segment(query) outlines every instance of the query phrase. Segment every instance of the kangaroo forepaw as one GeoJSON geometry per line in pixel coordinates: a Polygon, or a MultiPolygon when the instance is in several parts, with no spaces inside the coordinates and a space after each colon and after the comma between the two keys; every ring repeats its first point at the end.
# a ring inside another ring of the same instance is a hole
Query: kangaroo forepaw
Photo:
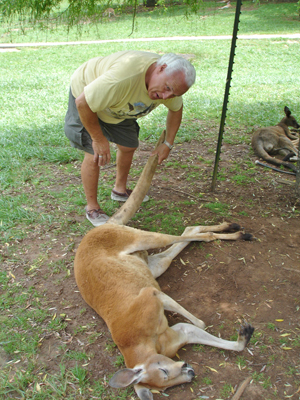
{"type": "Polygon", "coordinates": [[[237,340],[241,340],[245,341],[245,348],[246,346],[250,340],[252,336],[254,331],[254,327],[247,323],[244,324],[246,325],[241,326],[240,330],[239,331],[239,339],[237,340]]]}
{"type": "Polygon", "coordinates": [[[296,156],[295,155],[293,152],[292,152],[288,153],[283,159],[283,161],[298,161],[296,160],[291,159],[296,156]]]}

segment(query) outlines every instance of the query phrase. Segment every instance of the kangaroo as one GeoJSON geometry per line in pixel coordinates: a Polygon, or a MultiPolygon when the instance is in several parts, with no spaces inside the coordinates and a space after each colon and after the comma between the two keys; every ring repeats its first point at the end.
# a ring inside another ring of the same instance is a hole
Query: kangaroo
{"type": "MultiPolygon", "coordinates": [[[[150,400],[154,398],[150,389],[162,390],[175,385],[191,382],[195,375],[193,368],[183,361],[171,360],[182,346],[191,343],[198,343],[235,351],[242,351],[249,341],[254,330],[252,326],[247,324],[240,329],[237,341],[230,341],[213,336],[204,330],[205,323],[190,313],[175,301],[161,291],[156,279],[167,270],[173,259],[177,255],[192,241],[199,241],[251,239],[251,235],[242,233],[238,225],[225,222],[216,226],[201,226],[187,227],[181,236],[176,236],[134,229],[125,225],[140,205],[149,188],[158,160],[158,156],[151,156],[148,161],[134,190],[126,202],[106,224],[93,229],[83,238],[76,252],[74,266],[75,278],[82,297],[105,321],[117,346],[124,357],[126,367],[115,373],[109,382],[110,386],[121,389],[132,384],[140,400],[150,400]],[[192,323],[179,323],[170,327],[164,312],[166,310],[179,313],[192,323]],[[155,255],[148,255],[148,250],[171,245],[168,249],[155,255]]],[[[161,135],[158,145],[163,142],[165,135],[161,135]]]]}
{"type": "Polygon", "coordinates": [[[103,16],[106,17],[108,16],[108,18],[111,18],[111,16],[115,17],[115,15],[116,17],[115,12],[113,8],[108,8],[103,12],[103,16]]]}
{"type": "Polygon", "coordinates": [[[295,165],[285,160],[280,160],[280,159],[271,157],[270,155],[280,154],[286,157],[289,153],[293,153],[293,155],[298,156],[298,151],[296,147],[300,139],[289,130],[289,125],[296,129],[300,129],[300,126],[292,115],[287,105],[284,110],[286,116],[275,126],[261,128],[254,132],[252,139],[252,147],[257,156],[270,163],[277,166],[283,166],[292,170],[295,172],[297,170],[295,165]]]}
{"type": "Polygon", "coordinates": [[[224,6],[217,8],[220,10],[224,9],[232,7],[231,6],[231,2],[229,1],[226,2],[228,3],[224,6]]]}

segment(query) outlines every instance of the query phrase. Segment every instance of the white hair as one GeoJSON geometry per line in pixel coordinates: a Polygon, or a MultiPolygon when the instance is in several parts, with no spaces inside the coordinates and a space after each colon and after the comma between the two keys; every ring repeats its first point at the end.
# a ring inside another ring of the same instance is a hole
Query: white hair
{"type": "Polygon", "coordinates": [[[175,72],[181,71],[183,72],[185,76],[185,81],[189,88],[190,87],[194,84],[196,77],[196,72],[194,66],[187,60],[181,56],[177,55],[173,53],[167,53],[159,58],[157,61],[157,66],[160,66],[166,64],[165,72],[169,75],[170,75],[175,72]]]}

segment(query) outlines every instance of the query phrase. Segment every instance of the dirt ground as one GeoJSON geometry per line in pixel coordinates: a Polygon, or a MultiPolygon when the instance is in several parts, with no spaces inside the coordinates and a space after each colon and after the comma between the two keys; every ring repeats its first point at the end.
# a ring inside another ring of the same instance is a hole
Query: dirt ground
{"type": "MultiPolygon", "coordinates": [[[[255,337],[241,354],[206,347],[188,346],[178,352],[178,357],[194,367],[196,375],[195,382],[168,389],[164,394],[153,393],[156,400],[168,397],[173,400],[212,399],[231,398],[239,385],[247,378],[252,377],[240,399],[246,400],[300,398],[300,364],[299,360],[300,344],[300,234],[299,203],[295,196],[295,177],[256,166],[249,171],[249,161],[256,160],[248,146],[223,144],[220,166],[221,176],[213,193],[210,189],[213,166],[214,154],[209,154],[201,142],[193,141],[175,147],[170,156],[170,161],[191,165],[200,173],[200,178],[190,179],[191,168],[159,167],[148,195],[155,200],[168,200],[162,212],[168,214],[168,204],[180,203],[185,226],[199,224],[209,225],[226,221],[239,223],[248,232],[252,233],[256,239],[250,242],[215,242],[204,244],[190,244],[174,261],[169,269],[158,281],[163,291],[205,322],[210,333],[229,340],[235,334],[245,319],[255,327],[255,337]],[[236,163],[251,179],[243,185],[234,180],[236,163]],[[207,206],[211,201],[229,205],[225,216],[211,210],[207,206]],[[196,196],[202,192],[201,200],[196,196]]],[[[45,299],[57,315],[66,314],[67,327],[63,333],[44,338],[41,344],[38,357],[40,363],[45,364],[50,372],[58,369],[62,355],[61,344],[67,344],[67,351],[84,351],[91,355],[90,361],[84,363],[91,380],[100,378],[106,386],[110,374],[118,370],[115,363],[120,353],[113,345],[109,332],[104,322],[84,302],[79,293],[74,279],[71,260],[81,239],[76,237],[74,248],[68,249],[66,239],[50,229],[47,233],[47,241],[53,239],[52,249],[48,251],[48,260],[70,260],[71,277],[64,279],[65,272],[51,276],[47,270],[47,264],[41,266],[31,282],[36,289],[45,291],[45,299]],[[97,341],[88,340],[97,332],[97,341]]],[[[41,252],[43,239],[34,232],[19,245],[24,249],[30,245],[30,252],[24,253],[24,262],[28,262],[41,252]]],[[[151,147],[148,143],[142,143],[135,160],[135,166],[143,165],[151,147]]],[[[181,316],[168,314],[170,325],[182,320],[181,316]]],[[[74,223],[85,222],[84,216],[73,215],[74,223]]],[[[140,222],[134,221],[130,224],[141,229],[140,222]]],[[[68,360],[69,366],[75,365],[75,360],[68,360]]],[[[130,394],[128,399],[136,398],[135,394],[130,394]]],[[[16,276],[21,271],[12,271],[16,276]]]]}

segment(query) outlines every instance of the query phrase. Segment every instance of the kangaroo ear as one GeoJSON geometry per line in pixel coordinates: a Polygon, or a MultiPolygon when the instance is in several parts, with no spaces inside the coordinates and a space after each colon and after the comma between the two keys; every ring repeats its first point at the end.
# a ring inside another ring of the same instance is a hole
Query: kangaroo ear
{"type": "Polygon", "coordinates": [[[151,391],[143,386],[139,384],[135,384],[134,387],[136,393],[140,400],[153,400],[153,395],[151,391]]]}
{"type": "Polygon", "coordinates": [[[291,113],[290,109],[286,106],[285,105],[284,111],[287,117],[288,117],[292,114],[291,113]]]}
{"type": "Polygon", "coordinates": [[[109,380],[109,385],[114,388],[124,388],[130,385],[130,384],[137,383],[139,382],[141,378],[143,373],[143,369],[133,369],[125,368],[115,373],[113,377],[109,380]]]}

